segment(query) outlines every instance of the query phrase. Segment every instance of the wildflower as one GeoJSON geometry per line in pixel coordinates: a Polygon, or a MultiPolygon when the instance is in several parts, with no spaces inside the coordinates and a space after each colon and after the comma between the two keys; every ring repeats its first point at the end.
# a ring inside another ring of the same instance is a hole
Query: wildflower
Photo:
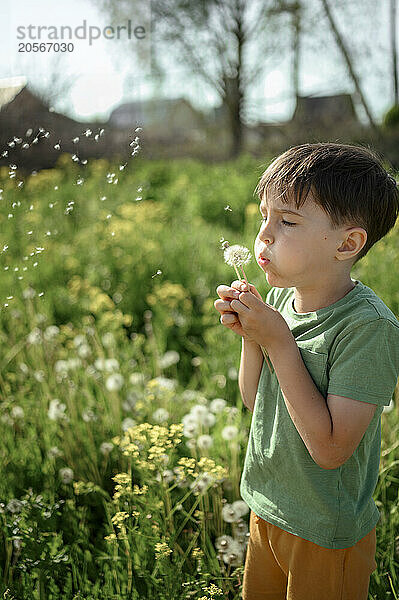
{"type": "Polygon", "coordinates": [[[66,405],[62,403],[61,403],[59,399],[55,399],[51,400],[50,405],[48,411],[48,415],[49,419],[54,421],[63,420],[67,419],[67,416],[65,415],[66,405]]]}
{"type": "Polygon", "coordinates": [[[172,553],[172,551],[165,542],[160,542],[155,544],[155,555],[156,559],[160,558],[165,556],[165,557],[172,553]]]}
{"type": "Polygon", "coordinates": [[[224,521],[229,523],[236,522],[241,518],[241,511],[236,509],[230,504],[227,503],[223,506],[222,511],[222,517],[224,521]]]}
{"type": "Polygon", "coordinates": [[[243,550],[241,546],[238,541],[233,539],[233,540],[230,544],[229,551],[222,554],[223,561],[227,564],[231,566],[240,566],[243,561],[243,550]]]}
{"type": "Polygon", "coordinates": [[[153,414],[152,417],[157,423],[161,423],[167,421],[169,417],[169,412],[165,409],[161,407],[162,408],[157,409],[153,414]]]}
{"type": "Polygon", "coordinates": [[[24,417],[24,410],[19,406],[14,406],[11,411],[11,414],[12,418],[16,419],[16,420],[25,418],[24,417]]]}
{"type": "Polygon", "coordinates": [[[48,341],[52,340],[53,338],[57,336],[60,330],[58,329],[60,328],[54,325],[49,325],[44,332],[43,337],[48,341]]]}
{"type": "Polygon", "coordinates": [[[132,427],[133,427],[136,425],[136,421],[135,421],[131,418],[128,417],[124,419],[122,423],[122,430],[125,431],[126,431],[132,427]]]}
{"type": "Polygon", "coordinates": [[[6,508],[12,513],[17,513],[21,512],[23,505],[23,504],[20,500],[16,499],[11,499],[8,503],[6,508]]]}
{"type": "Polygon", "coordinates": [[[82,413],[82,417],[85,422],[89,422],[98,420],[98,416],[95,414],[93,410],[89,409],[87,409],[82,413]]]}
{"type": "Polygon", "coordinates": [[[228,378],[232,380],[237,380],[238,376],[237,369],[234,367],[230,367],[228,370],[228,378]]]}
{"type": "Polygon", "coordinates": [[[129,390],[128,394],[127,392],[126,400],[122,403],[122,407],[125,411],[129,411],[133,409],[137,403],[138,397],[135,391],[133,390],[129,390]]]}
{"type": "Polygon", "coordinates": [[[216,539],[215,544],[218,551],[222,553],[227,552],[228,552],[231,547],[233,542],[234,542],[234,539],[229,535],[224,534],[216,539]]]}
{"type": "Polygon", "coordinates": [[[178,363],[180,359],[180,357],[179,353],[173,350],[169,351],[168,351],[160,358],[159,362],[159,366],[161,369],[165,369],[173,365],[178,363]]]}
{"type": "Polygon", "coordinates": [[[57,446],[53,446],[48,450],[47,454],[49,458],[54,458],[58,457],[62,455],[62,453],[57,446]]]}
{"type": "Polygon", "coordinates": [[[233,267],[236,271],[237,275],[240,280],[244,278],[244,280],[247,284],[247,279],[242,265],[249,263],[251,259],[251,254],[248,248],[238,245],[229,246],[228,242],[224,242],[224,259],[226,263],[233,267]],[[243,272],[243,277],[240,274],[237,267],[241,267],[243,272]]]}
{"type": "Polygon", "coordinates": [[[59,475],[61,479],[64,484],[67,484],[72,482],[74,475],[74,471],[70,468],[66,467],[59,470],[59,475]]]}
{"type": "Polygon", "coordinates": [[[124,379],[122,375],[117,373],[114,373],[108,377],[105,384],[108,391],[118,391],[122,388],[124,381],[124,379]]]}
{"type": "Polygon", "coordinates": [[[83,335],[79,334],[74,337],[73,342],[74,346],[78,348],[81,345],[85,343],[86,343],[86,337],[83,335]]]}
{"type": "Polygon", "coordinates": [[[113,334],[114,333],[108,332],[102,336],[101,340],[104,347],[109,348],[107,347],[112,347],[115,343],[115,338],[113,334]]]}
{"type": "Polygon", "coordinates": [[[174,379],[170,379],[160,376],[151,380],[149,383],[150,386],[157,385],[161,390],[165,390],[172,391],[177,387],[177,381],[174,379]]]}
{"type": "Polygon", "coordinates": [[[91,352],[90,347],[86,344],[82,344],[78,349],[77,351],[79,355],[81,358],[85,358],[89,356],[91,352]]]}
{"type": "Polygon", "coordinates": [[[41,330],[36,327],[28,334],[27,338],[27,342],[30,344],[36,344],[40,343],[41,339],[41,330]]]}
{"type": "Polygon", "coordinates": [[[221,398],[216,398],[210,402],[210,410],[214,413],[218,413],[222,412],[226,405],[226,400],[225,400],[221,398]]]}
{"type": "Polygon", "coordinates": [[[106,456],[107,455],[111,452],[114,446],[113,445],[111,442],[103,442],[100,447],[100,451],[102,454],[106,456]]]}
{"type": "Polygon", "coordinates": [[[55,369],[56,373],[60,373],[67,374],[68,370],[68,362],[64,360],[57,360],[55,364],[55,369]]]}
{"type": "Polygon", "coordinates": [[[223,439],[227,440],[231,440],[237,437],[238,433],[238,430],[236,426],[230,425],[232,426],[228,426],[224,427],[221,433],[223,439]]]}
{"type": "Polygon", "coordinates": [[[105,359],[104,363],[104,367],[107,372],[117,371],[119,368],[119,363],[117,359],[113,358],[108,358],[110,359],[105,359]]]}
{"type": "Polygon", "coordinates": [[[211,436],[209,435],[200,435],[197,440],[197,444],[200,449],[209,449],[213,444],[213,440],[211,436]]]}
{"type": "Polygon", "coordinates": [[[141,373],[132,373],[129,378],[130,383],[133,385],[137,385],[142,384],[145,382],[145,378],[143,374],[141,373]]]}
{"type": "Polygon", "coordinates": [[[248,505],[242,500],[238,500],[234,502],[233,502],[231,506],[231,507],[239,513],[240,513],[240,516],[244,516],[244,515],[248,514],[249,510],[248,505]]]}

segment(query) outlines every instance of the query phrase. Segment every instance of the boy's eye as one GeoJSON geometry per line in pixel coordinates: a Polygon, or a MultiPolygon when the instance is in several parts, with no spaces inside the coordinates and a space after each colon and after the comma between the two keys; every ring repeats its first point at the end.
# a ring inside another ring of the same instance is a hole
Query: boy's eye
{"type": "MultiPolygon", "coordinates": [[[[284,225],[289,226],[294,226],[297,224],[289,222],[288,222],[284,220],[281,221],[284,225]]],[[[266,221],[267,217],[262,217],[261,222],[262,223],[266,221]]]]}

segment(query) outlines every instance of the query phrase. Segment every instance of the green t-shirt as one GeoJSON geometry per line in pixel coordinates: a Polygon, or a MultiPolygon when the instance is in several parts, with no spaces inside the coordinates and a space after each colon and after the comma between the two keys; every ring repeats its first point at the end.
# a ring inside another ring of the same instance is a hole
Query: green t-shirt
{"type": "Polygon", "coordinates": [[[377,524],[380,514],[372,497],[377,483],[381,448],[381,415],[383,407],[390,404],[399,374],[399,321],[374,291],[360,281],[354,280],[355,287],[340,300],[327,307],[308,313],[296,313],[293,306],[294,288],[272,288],[266,296],[266,302],[279,310],[295,338],[305,364],[316,386],[325,399],[329,393],[375,404],[377,409],[360,443],[351,457],[337,469],[323,469],[314,461],[290,417],[274,369],[272,375],[264,360],[258,386],[240,488],[242,498],[259,517],[291,533],[329,549],[342,549],[354,545],[377,524]]]}

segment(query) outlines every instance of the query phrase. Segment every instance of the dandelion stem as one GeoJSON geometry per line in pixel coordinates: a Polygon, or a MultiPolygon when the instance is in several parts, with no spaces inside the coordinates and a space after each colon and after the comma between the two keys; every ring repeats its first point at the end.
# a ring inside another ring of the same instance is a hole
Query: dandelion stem
{"type": "Polygon", "coordinates": [[[238,277],[241,282],[242,278],[242,277],[238,270],[236,265],[234,263],[233,265],[235,270],[238,277]]]}
{"type": "Polygon", "coordinates": [[[249,286],[248,281],[243,267],[241,264],[241,269],[243,274],[244,280],[248,287],[249,290],[249,286]]]}

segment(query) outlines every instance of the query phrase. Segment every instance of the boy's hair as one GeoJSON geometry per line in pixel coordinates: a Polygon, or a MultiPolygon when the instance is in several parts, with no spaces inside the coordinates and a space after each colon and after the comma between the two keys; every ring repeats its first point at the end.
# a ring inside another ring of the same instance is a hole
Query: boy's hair
{"type": "Polygon", "coordinates": [[[368,148],[353,145],[325,142],[299,145],[289,149],[275,159],[262,175],[254,193],[258,194],[260,201],[271,190],[275,191],[284,203],[289,203],[293,197],[297,210],[303,205],[309,192],[311,192],[311,199],[329,215],[333,228],[341,227],[345,225],[363,227],[367,233],[367,242],[356,256],[353,264],[362,258],[376,242],[386,235],[395,224],[399,211],[399,193],[395,179],[384,168],[379,158],[368,148]]]}

